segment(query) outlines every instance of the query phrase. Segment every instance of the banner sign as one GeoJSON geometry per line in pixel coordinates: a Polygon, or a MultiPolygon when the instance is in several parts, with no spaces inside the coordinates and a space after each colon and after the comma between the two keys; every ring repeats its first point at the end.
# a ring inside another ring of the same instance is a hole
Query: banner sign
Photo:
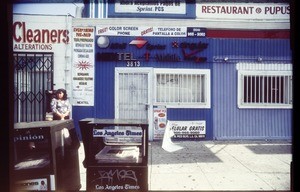
{"type": "Polygon", "coordinates": [[[116,0],[115,5],[115,12],[118,13],[133,13],[138,14],[142,13],[157,14],[186,14],[186,4],[184,0],[163,0],[151,1],[131,0],[116,0]]]}
{"type": "Polygon", "coordinates": [[[72,77],[73,81],[72,86],[73,106],[93,106],[94,104],[94,61],[94,27],[73,27],[73,58],[72,77]]]}
{"type": "Polygon", "coordinates": [[[206,121],[202,121],[201,120],[197,121],[168,121],[167,129],[170,129],[174,134],[172,138],[204,138],[206,134],[206,121]]]}
{"type": "Polygon", "coordinates": [[[228,19],[237,20],[241,19],[252,20],[268,20],[273,21],[275,20],[280,21],[284,20],[289,21],[290,15],[290,4],[262,3],[257,4],[249,3],[200,3],[202,4],[196,3],[196,17],[199,19],[228,19]]]}
{"type": "Polygon", "coordinates": [[[173,27],[169,27],[163,26],[165,27],[149,26],[129,26],[121,25],[115,26],[117,25],[113,26],[97,26],[96,29],[96,35],[99,36],[139,36],[160,37],[166,37],[164,36],[173,37],[186,37],[187,35],[187,27],[177,27],[171,26],[173,27]]]}

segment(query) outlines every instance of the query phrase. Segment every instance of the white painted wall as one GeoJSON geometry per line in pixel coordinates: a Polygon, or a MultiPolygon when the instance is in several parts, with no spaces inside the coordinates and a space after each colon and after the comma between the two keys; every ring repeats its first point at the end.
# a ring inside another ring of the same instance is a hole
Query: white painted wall
{"type": "Polygon", "coordinates": [[[72,34],[71,26],[73,17],[65,15],[65,16],[38,15],[14,14],[13,17],[13,52],[54,52],[54,89],[65,88],[68,93],[68,97],[72,98],[71,95],[71,62],[72,64],[71,50],[72,46],[71,41],[72,34]],[[40,35],[45,31],[49,30],[50,38],[48,43],[47,39],[42,40],[44,35],[40,35]]]}

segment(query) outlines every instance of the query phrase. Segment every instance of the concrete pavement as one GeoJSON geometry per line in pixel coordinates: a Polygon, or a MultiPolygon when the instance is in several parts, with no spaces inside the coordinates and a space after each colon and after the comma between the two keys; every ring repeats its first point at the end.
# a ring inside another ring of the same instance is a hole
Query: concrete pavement
{"type": "MultiPolygon", "coordinates": [[[[162,141],[149,142],[149,156],[148,175],[149,191],[229,191],[290,191],[290,164],[292,160],[292,145],[291,141],[282,140],[262,141],[235,140],[233,141],[179,141],[175,143],[184,148],[171,153],[162,149],[162,141]]],[[[86,187],[86,169],[81,165],[84,158],[84,153],[82,143],[79,150],[81,182],[82,186],[81,191],[85,191],[86,187]]]]}

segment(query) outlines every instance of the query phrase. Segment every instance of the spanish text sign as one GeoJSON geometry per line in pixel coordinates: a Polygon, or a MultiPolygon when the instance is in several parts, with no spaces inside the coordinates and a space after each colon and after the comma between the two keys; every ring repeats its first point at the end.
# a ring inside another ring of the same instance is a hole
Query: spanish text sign
{"type": "Polygon", "coordinates": [[[73,78],[72,85],[73,105],[78,106],[93,106],[94,104],[94,45],[94,27],[73,27],[73,61],[72,74],[73,78]]]}
{"type": "Polygon", "coordinates": [[[167,128],[174,133],[173,138],[204,138],[206,133],[206,121],[202,120],[196,120],[194,121],[168,121],[167,128]]]}

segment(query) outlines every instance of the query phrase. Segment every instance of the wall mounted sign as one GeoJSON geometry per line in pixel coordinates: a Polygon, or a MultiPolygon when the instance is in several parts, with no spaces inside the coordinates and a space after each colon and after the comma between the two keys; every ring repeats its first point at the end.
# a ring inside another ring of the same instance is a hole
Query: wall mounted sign
{"type": "Polygon", "coordinates": [[[58,47],[62,45],[66,45],[70,43],[70,31],[64,26],[62,26],[64,20],[60,23],[58,22],[54,24],[50,23],[49,19],[39,18],[38,22],[33,21],[24,17],[19,19],[15,19],[20,16],[14,16],[14,21],[12,27],[13,47],[14,51],[52,51],[56,49],[53,47],[58,47]],[[43,23],[44,25],[40,25],[43,23]]]}
{"type": "Polygon", "coordinates": [[[96,29],[96,36],[134,36],[138,37],[142,36],[159,37],[186,37],[187,35],[187,27],[157,27],[137,26],[130,26],[121,25],[117,26],[97,26],[96,29]]]}
{"type": "Polygon", "coordinates": [[[143,36],[154,37],[206,37],[206,28],[194,27],[173,27],[175,26],[170,27],[162,26],[164,27],[154,26],[139,26],[121,25],[115,26],[102,25],[100,26],[96,26],[96,36],[134,36],[139,37],[143,36]]]}
{"type": "Polygon", "coordinates": [[[133,13],[138,14],[142,13],[159,14],[186,14],[186,4],[184,0],[163,0],[151,1],[131,0],[116,0],[115,5],[115,12],[118,13],[133,13]]]}
{"type": "Polygon", "coordinates": [[[73,66],[72,71],[73,83],[72,92],[73,100],[72,104],[75,106],[93,106],[94,104],[94,56],[95,58],[94,49],[94,27],[73,27],[73,66]]]}
{"type": "Polygon", "coordinates": [[[239,20],[243,19],[250,20],[267,20],[270,22],[281,21],[289,21],[290,13],[290,8],[289,4],[265,3],[208,3],[196,3],[196,17],[200,19],[223,19],[239,20]]]}

